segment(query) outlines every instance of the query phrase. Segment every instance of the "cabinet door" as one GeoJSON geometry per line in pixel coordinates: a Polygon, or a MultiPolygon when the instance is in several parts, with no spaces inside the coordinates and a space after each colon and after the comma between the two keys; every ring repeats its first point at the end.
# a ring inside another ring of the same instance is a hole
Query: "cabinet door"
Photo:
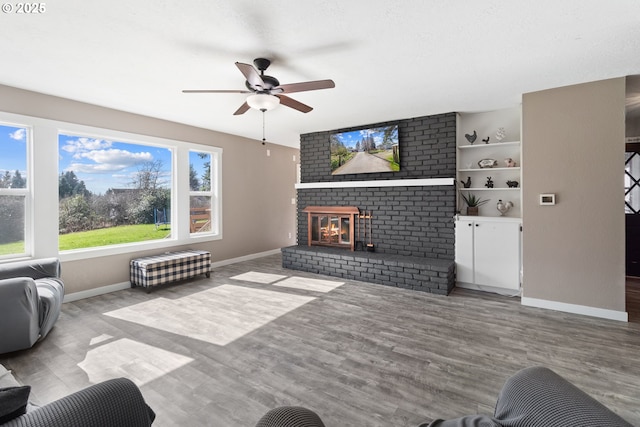
{"type": "Polygon", "coordinates": [[[474,282],[473,261],[474,244],[473,239],[473,221],[460,220],[455,222],[455,251],[456,271],[457,281],[461,282],[472,283],[474,282]]]}
{"type": "Polygon", "coordinates": [[[475,284],[518,290],[520,282],[520,223],[509,223],[476,221],[473,226],[474,238],[475,284]]]}

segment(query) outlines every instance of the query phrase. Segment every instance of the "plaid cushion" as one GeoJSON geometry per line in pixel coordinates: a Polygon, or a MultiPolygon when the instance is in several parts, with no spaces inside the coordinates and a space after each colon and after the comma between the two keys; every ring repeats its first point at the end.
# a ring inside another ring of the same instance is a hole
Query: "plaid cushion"
{"type": "Polygon", "coordinates": [[[170,252],[159,255],[145,257],[130,260],[130,280],[132,285],[146,287],[190,278],[199,274],[206,274],[210,272],[211,254],[209,251],[196,250],[186,250],[188,251],[170,252]]]}

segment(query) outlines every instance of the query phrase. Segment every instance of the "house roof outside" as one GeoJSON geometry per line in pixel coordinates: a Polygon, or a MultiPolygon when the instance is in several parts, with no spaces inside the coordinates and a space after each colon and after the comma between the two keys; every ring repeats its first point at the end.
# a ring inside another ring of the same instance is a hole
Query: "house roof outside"
{"type": "Polygon", "coordinates": [[[322,2],[226,0],[181,2],[177,0],[102,1],[58,0],[27,10],[24,3],[5,3],[0,18],[2,24],[0,84],[261,140],[263,129],[262,113],[253,109],[238,117],[232,114],[245,100],[244,94],[183,94],[182,89],[244,89],[244,78],[233,62],[251,63],[258,56],[273,60],[266,73],[285,83],[333,78],[336,88],[295,94],[290,97],[315,108],[306,114],[281,106],[264,114],[267,141],[297,148],[300,134],[454,111],[485,111],[519,105],[522,93],[597,80],[640,74],[640,57],[636,50],[640,34],[640,1],[567,0],[455,1],[326,0],[322,2]]]}

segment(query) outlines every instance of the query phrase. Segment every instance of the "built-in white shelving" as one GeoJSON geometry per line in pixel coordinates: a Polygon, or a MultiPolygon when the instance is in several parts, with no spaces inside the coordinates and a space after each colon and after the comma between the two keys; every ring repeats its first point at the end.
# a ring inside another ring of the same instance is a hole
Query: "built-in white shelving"
{"type": "MultiPolygon", "coordinates": [[[[457,170],[456,183],[460,193],[477,193],[476,196],[490,201],[480,207],[478,216],[489,217],[501,216],[496,207],[499,200],[513,202],[513,208],[504,216],[514,218],[521,218],[521,186],[521,144],[520,107],[509,109],[476,113],[459,113],[457,124],[457,170]],[[497,166],[489,168],[481,168],[478,162],[484,159],[488,159],[497,161],[497,166]],[[501,143],[497,140],[496,133],[499,128],[505,128],[506,138],[501,143]],[[476,133],[476,140],[471,144],[464,135],[476,133]],[[507,167],[506,159],[510,159],[515,162],[515,166],[507,167]],[[489,177],[493,183],[493,188],[487,187],[489,177]],[[469,188],[464,187],[468,180],[472,181],[469,188]],[[508,182],[512,184],[516,181],[517,187],[509,186],[508,182]],[[488,143],[483,142],[488,138],[488,143]]],[[[459,195],[458,209],[461,215],[466,215],[466,206],[459,195]]]]}
{"type": "Polygon", "coordinates": [[[520,294],[521,255],[522,181],[520,107],[515,108],[481,113],[459,113],[457,124],[457,168],[456,181],[458,192],[458,207],[460,214],[455,217],[457,286],[512,295],[520,294]],[[466,216],[466,205],[459,194],[473,195],[488,202],[479,207],[478,216],[466,216]],[[513,202],[513,207],[502,217],[496,207],[499,200],[513,202]],[[477,163],[484,159],[496,160],[496,167],[482,168],[477,163]],[[506,135],[504,142],[497,141],[496,132],[504,127],[506,135]],[[464,135],[473,135],[475,130],[476,139],[472,145],[464,135]],[[508,167],[504,159],[511,159],[515,166],[508,167]],[[493,181],[493,189],[486,186],[488,177],[493,181]],[[512,184],[516,181],[517,187],[510,187],[507,181],[512,184]],[[469,189],[463,186],[469,181],[469,189]],[[488,143],[483,142],[488,138],[488,143]]]}

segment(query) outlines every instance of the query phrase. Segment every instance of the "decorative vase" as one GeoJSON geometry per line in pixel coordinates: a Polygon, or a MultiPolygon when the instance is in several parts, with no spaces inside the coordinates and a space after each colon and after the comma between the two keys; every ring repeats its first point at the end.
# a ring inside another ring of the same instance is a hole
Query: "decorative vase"
{"type": "Polygon", "coordinates": [[[467,207],[467,215],[470,216],[478,216],[478,209],[480,209],[476,206],[472,207],[468,206],[470,207],[467,207]]]}
{"type": "Polygon", "coordinates": [[[504,127],[499,127],[496,133],[496,138],[498,142],[502,142],[506,135],[506,132],[504,127]]]}
{"type": "Polygon", "coordinates": [[[508,212],[513,206],[513,203],[510,201],[503,202],[501,199],[497,202],[497,209],[500,213],[500,216],[504,216],[504,214],[508,212]]]}

